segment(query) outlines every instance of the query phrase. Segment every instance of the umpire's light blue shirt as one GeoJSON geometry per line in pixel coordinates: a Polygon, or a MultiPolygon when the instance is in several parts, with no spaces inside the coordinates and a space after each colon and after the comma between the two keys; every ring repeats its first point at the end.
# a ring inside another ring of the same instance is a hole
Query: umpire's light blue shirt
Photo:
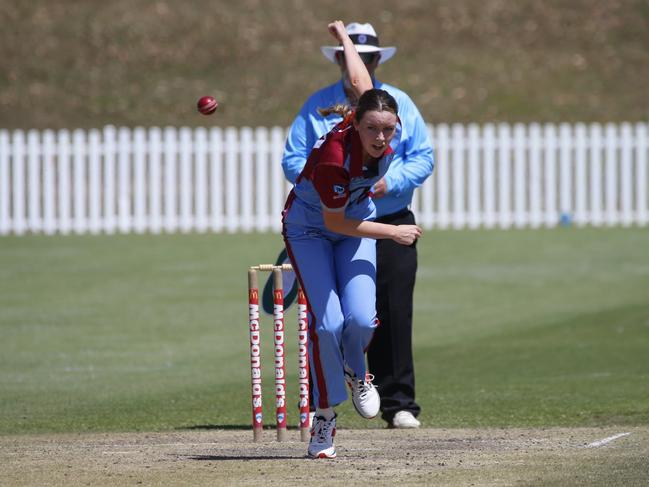
{"type": "MultiPolygon", "coordinates": [[[[392,86],[374,79],[374,87],[385,90],[394,97],[398,105],[398,113],[401,123],[393,140],[396,145],[394,158],[385,177],[388,190],[386,196],[373,200],[379,217],[397,212],[409,206],[415,189],[421,185],[432,172],[434,164],[433,152],[426,125],[414,103],[406,93],[392,86]]],[[[342,119],[336,113],[324,118],[317,112],[318,108],[325,108],[338,103],[350,104],[344,91],[342,79],[335,83],[316,92],[306,101],[289,130],[282,162],[284,173],[287,179],[294,183],[305,164],[312,147],[319,138],[330,131],[342,119]]]]}

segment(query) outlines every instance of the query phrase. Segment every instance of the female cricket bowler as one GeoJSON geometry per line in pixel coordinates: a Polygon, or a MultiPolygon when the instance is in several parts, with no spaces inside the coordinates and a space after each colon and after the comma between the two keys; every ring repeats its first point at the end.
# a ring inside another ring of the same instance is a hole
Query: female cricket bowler
{"type": "Polygon", "coordinates": [[[346,382],[352,391],[352,401],[360,416],[372,418],[379,412],[380,398],[366,369],[365,353],[377,324],[375,304],[376,247],[373,239],[391,239],[403,245],[410,245],[421,236],[421,229],[415,225],[390,225],[373,222],[375,210],[370,191],[373,185],[384,176],[392,158],[391,142],[396,131],[398,121],[396,100],[385,91],[372,88],[372,81],[341,20],[328,24],[329,31],[343,47],[349,81],[359,101],[353,112],[348,107],[336,106],[322,111],[324,116],[334,112],[343,115],[343,120],[315,144],[305,166],[287,200],[283,214],[283,235],[288,253],[309,303],[310,356],[313,384],[313,395],[316,409],[308,455],[313,458],[335,458],[336,454],[333,438],[335,434],[336,416],[333,408],[347,399],[346,382]]]}

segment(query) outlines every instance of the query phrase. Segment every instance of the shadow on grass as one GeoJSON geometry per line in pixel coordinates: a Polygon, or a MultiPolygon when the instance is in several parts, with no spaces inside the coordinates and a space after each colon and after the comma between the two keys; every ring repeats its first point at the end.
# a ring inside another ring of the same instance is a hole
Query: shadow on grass
{"type": "MultiPolygon", "coordinates": [[[[252,426],[249,424],[202,424],[198,425],[176,427],[175,430],[251,430],[252,426]]],[[[274,430],[276,429],[274,425],[264,425],[263,430],[274,430]]],[[[297,430],[300,429],[296,426],[287,426],[287,430],[297,430]]]]}
{"type": "Polygon", "coordinates": [[[306,458],[306,455],[260,455],[256,456],[246,455],[234,455],[230,456],[226,455],[195,455],[186,457],[190,460],[203,461],[238,461],[271,460],[301,459],[306,458]]]}
{"type": "Polygon", "coordinates": [[[244,430],[251,429],[251,425],[249,424],[198,424],[200,425],[183,426],[175,428],[177,430],[244,430]]]}

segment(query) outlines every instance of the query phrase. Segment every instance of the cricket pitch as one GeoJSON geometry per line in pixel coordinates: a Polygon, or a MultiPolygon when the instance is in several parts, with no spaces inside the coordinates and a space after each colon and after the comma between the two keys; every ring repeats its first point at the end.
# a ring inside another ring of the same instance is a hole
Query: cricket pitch
{"type": "Polygon", "coordinates": [[[614,485],[645,485],[649,480],[649,428],[605,427],[601,428],[495,429],[339,430],[336,437],[338,458],[334,460],[310,460],[306,458],[306,444],[298,441],[298,430],[289,431],[290,441],[280,443],[274,442],[274,431],[266,431],[263,442],[253,444],[251,431],[231,430],[184,431],[167,433],[119,433],[0,436],[0,484],[5,485],[299,485],[347,485],[360,482],[376,485],[614,485]]]}

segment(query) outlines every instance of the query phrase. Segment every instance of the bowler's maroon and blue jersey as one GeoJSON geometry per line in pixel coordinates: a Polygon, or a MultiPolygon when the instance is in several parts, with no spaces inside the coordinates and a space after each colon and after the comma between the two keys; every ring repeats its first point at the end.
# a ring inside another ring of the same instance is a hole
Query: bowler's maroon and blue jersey
{"type": "Polygon", "coordinates": [[[389,146],[380,158],[363,161],[363,152],[360,137],[353,125],[353,114],[346,118],[316,142],[288,200],[285,215],[285,222],[314,226],[324,229],[322,210],[333,211],[344,211],[347,218],[363,220],[373,218],[375,211],[374,206],[370,198],[372,186],[383,177],[388,168],[393,156],[393,151],[389,146]],[[302,206],[301,210],[289,211],[293,205],[302,206]]]}

